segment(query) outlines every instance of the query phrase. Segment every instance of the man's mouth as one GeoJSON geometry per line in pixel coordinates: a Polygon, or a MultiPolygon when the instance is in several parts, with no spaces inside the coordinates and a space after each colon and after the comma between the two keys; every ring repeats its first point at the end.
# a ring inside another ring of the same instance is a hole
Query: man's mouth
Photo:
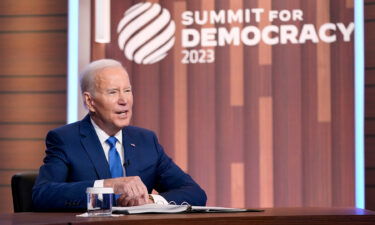
{"type": "Polygon", "coordinates": [[[128,114],[129,110],[123,110],[119,111],[116,111],[116,115],[117,114],[121,116],[126,116],[128,114]]]}

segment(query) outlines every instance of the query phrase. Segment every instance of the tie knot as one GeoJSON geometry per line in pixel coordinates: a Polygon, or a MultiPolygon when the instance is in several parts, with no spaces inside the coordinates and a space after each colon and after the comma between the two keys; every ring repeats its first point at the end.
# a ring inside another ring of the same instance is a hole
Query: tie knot
{"type": "Polygon", "coordinates": [[[112,136],[110,137],[105,141],[110,145],[111,148],[114,147],[117,141],[116,137],[112,136]]]}

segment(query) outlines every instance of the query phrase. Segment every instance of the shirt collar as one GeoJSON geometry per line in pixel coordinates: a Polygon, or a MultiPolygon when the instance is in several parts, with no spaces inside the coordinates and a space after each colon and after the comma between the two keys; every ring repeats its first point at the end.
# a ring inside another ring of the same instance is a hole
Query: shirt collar
{"type": "MultiPolygon", "coordinates": [[[[105,132],[96,124],[92,118],[90,118],[92,124],[101,143],[101,144],[106,143],[106,141],[110,136],[105,132]]],[[[122,129],[113,136],[116,137],[117,141],[122,145],[122,129]]]]}

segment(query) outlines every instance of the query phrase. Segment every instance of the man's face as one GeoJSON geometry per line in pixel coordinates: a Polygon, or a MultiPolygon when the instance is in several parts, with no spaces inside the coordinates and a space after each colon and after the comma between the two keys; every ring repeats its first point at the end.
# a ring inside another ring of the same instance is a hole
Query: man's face
{"type": "Polygon", "coordinates": [[[106,132],[110,136],[115,134],[125,126],[129,125],[131,119],[132,113],[133,98],[129,76],[123,68],[119,67],[110,67],[102,70],[97,74],[94,81],[95,83],[94,91],[93,95],[87,92],[84,93],[86,103],[91,113],[92,118],[98,126],[106,132]]]}

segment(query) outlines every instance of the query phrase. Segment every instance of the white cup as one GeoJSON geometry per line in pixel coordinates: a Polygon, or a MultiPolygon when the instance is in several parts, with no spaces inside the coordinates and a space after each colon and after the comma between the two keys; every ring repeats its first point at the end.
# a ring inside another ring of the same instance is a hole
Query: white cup
{"type": "Polygon", "coordinates": [[[91,216],[110,216],[112,212],[112,210],[114,194],[113,188],[95,187],[90,187],[86,189],[87,199],[87,207],[88,215],[91,216]]]}

